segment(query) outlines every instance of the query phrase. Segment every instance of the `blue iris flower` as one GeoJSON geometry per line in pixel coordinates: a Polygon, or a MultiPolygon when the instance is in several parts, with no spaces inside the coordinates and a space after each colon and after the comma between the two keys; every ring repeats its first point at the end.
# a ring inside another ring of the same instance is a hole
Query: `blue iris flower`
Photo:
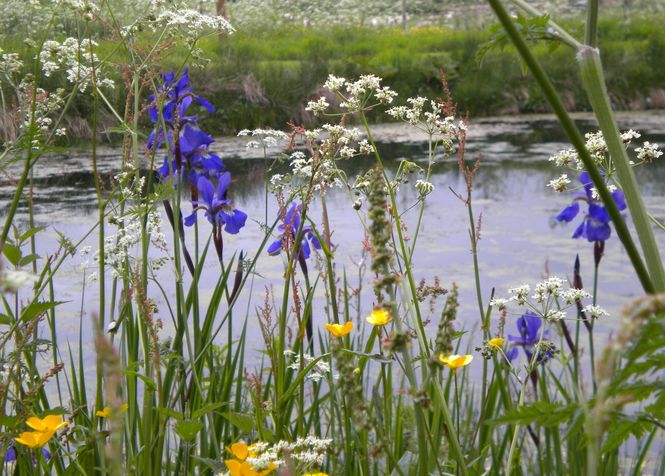
{"type": "Polygon", "coordinates": [[[211,224],[223,226],[225,231],[231,234],[237,234],[246,222],[247,214],[234,208],[231,200],[227,198],[227,190],[231,180],[231,176],[229,172],[224,172],[219,175],[217,179],[217,187],[215,188],[212,182],[207,178],[202,176],[198,178],[196,185],[202,200],[194,201],[192,203],[195,208],[191,215],[187,216],[184,221],[186,226],[192,226],[197,220],[197,211],[202,208],[206,217],[211,224]]]}
{"type": "MultiPolygon", "coordinates": [[[[182,167],[189,165],[188,182],[196,186],[199,176],[204,176],[209,178],[217,175],[225,169],[222,159],[208,150],[209,145],[215,140],[203,131],[191,124],[186,124],[183,128],[180,134],[180,151],[182,159],[181,164],[182,167]]],[[[166,157],[162,166],[157,170],[162,177],[169,177],[171,171],[176,177],[181,173],[177,169],[175,157],[171,162],[171,169],[169,170],[168,156],[166,157]]]]}
{"type": "MultiPolygon", "coordinates": [[[[194,100],[210,112],[215,112],[214,106],[206,100],[194,94],[189,83],[188,70],[185,68],[180,78],[176,79],[173,71],[162,75],[162,86],[158,88],[157,93],[165,95],[162,110],[162,114],[164,121],[168,129],[174,128],[176,117],[178,124],[197,123],[197,115],[187,116],[186,112],[194,100]]],[[[153,131],[148,139],[147,146],[151,149],[155,144],[158,148],[164,140],[164,132],[159,124],[159,110],[155,101],[156,97],[154,94],[149,96],[150,105],[148,109],[149,116],[156,127],[153,131]]]]}
{"type": "MultiPolygon", "coordinates": [[[[543,324],[542,320],[535,312],[528,311],[517,319],[517,328],[519,335],[508,335],[508,339],[513,345],[511,349],[506,354],[509,360],[513,360],[520,354],[518,350],[521,346],[529,362],[532,359],[534,346],[538,343],[541,338],[541,327],[543,324]]],[[[542,339],[546,340],[549,335],[548,330],[543,331],[542,339]]],[[[546,357],[551,357],[551,354],[546,357]]]]}
{"type": "Polygon", "coordinates": [[[12,462],[16,460],[16,451],[14,447],[10,446],[7,450],[4,456],[4,462],[12,462]]]}
{"type": "MultiPolygon", "coordinates": [[[[16,450],[14,446],[10,446],[7,450],[4,456],[3,460],[7,463],[16,461],[17,457],[16,450]]],[[[44,446],[41,449],[42,454],[45,459],[48,460],[50,459],[52,455],[50,451],[44,446]]]]}
{"type": "MultiPolygon", "coordinates": [[[[293,240],[300,226],[300,218],[301,206],[293,202],[291,205],[284,218],[284,222],[277,227],[280,233],[279,238],[272,243],[268,248],[268,253],[273,256],[280,254],[287,239],[293,240]]],[[[313,231],[312,227],[305,225],[302,230],[302,239],[300,247],[304,258],[308,259],[311,254],[310,242],[315,249],[321,249],[321,245],[316,235],[313,231]]]]}
{"type": "MultiPolygon", "coordinates": [[[[565,208],[556,216],[556,220],[562,222],[570,222],[579,214],[580,210],[579,201],[585,201],[588,205],[588,210],[582,222],[573,233],[572,238],[584,237],[590,242],[605,241],[610,237],[611,231],[609,224],[611,220],[607,211],[600,200],[593,198],[592,190],[593,186],[592,180],[587,172],[580,173],[579,179],[584,188],[584,194],[580,194],[574,199],[573,203],[565,208]]],[[[619,210],[627,209],[624,196],[622,190],[615,190],[611,194],[619,210]]]]}

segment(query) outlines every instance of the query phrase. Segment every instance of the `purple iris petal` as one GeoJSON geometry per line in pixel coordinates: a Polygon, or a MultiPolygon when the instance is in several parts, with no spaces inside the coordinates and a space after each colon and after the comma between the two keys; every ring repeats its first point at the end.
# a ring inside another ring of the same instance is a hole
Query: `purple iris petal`
{"type": "Polygon", "coordinates": [[[608,223],[611,221],[609,215],[606,210],[604,206],[591,203],[588,210],[588,216],[594,220],[603,223],[608,223]]]}
{"type": "Polygon", "coordinates": [[[14,447],[10,446],[7,450],[4,456],[4,462],[12,462],[16,460],[16,451],[14,447]]]}
{"type": "Polygon", "coordinates": [[[234,209],[232,214],[220,213],[221,219],[224,224],[224,229],[227,233],[232,234],[237,234],[241,228],[245,226],[247,214],[239,210],[234,209]]]}
{"type": "MultiPolygon", "coordinates": [[[[292,202],[284,217],[284,221],[277,228],[281,236],[269,246],[267,252],[273,256],[280,254],[285,234],[292,238],[298,231],[301,221],[300,213],[301,207],[294,202],[292,202]]],[[[300,250],[301,250],[305,259],[310,258],[312,251],[312,247],[316,249],[321,249],[321,244],[311,226],[306,225],[302,227],[301,234],[300,250]]]]}
{"type": "Polygon", "coordinates": [[[268,254],[272,255],[276,255],[280,253],[282,248],[282,243],[281,239],[277,239],[279,240],[276,240],[269,246],[267,250],[268,254]]]}
{"type": "Polygon", "coordinates": [[[184,225],[188,227],[190,227],[195,223],[197,222],[197,215],[196,210],[191,213],[191,214],[184,218],[184,225]]]}
{"type": "Polygon", "coordinates": [[[579,175],[579,180],[583,186],[586,194],[589,199],[592,199],[592,194],[591,190],[593,187],[593,183],[587,171],[583,172],[579,175]]]}
{"type": "Polygon", "coordinates": [[[180,137],[180,143],[181,151],[185,156],[200,149],[205,148],[213,142],[213,138],[201,130],[188,124],[183,127],[180,137]]]}
{"type": "Polygon", "coordinates": [[[301,248],[303,255],[304,259],[308,259],[309,258],[311,254],[311,250],[307,240],[305,238],[301,243],[301,248]]]}
{"type": "Polygon", "coordinates": [[[627,206],[626,205],[624,194],[622,191],[618,189],[611,193],[611,194],[617,206],[617,207],[620,211],[625,210],[627,206]]]}
{"type": "Polygon", "coordinates": [[[212,207],[215,193],[215,189],[211,182],[207,178],[203,177],[199,177],[197,183],[197,187],[202,197],[209,206],[212,207]]]}
{"type": "Polygon", "coordinates": [[[214,107],[211,103],[204,99],[198,96],[195,96],[196,101],[210,112],[215,112],[215,108],[214,107]]]}
{"type": "Polygon", "coordinates": [[[588,219],[586,222],[586,237],[589,242],[600,241],[605,241],[610,237],[611,233],[611,229],[608,223],[597,221],[593,219],[588,219]]]}
{"type": "Polygon", "coordinates": [[[517,347],[512,347],[506,354],[507,358],[511,361],[513,361],[518,356],[519,352],[517,347]]]}
{"type": "Polygon", "coordinates": [[[315,249],[321,250],[321,245],[318,239],[314,233],[311,232],[307,232],[307,237],[315,249]]]}
{"type": "Polygon", "coordinates": [[[217,196],[220,198],[224,198],[226,195],[228,187],[231,182],[231,176],[229,172],[225,172],[220,174],[218,178],[217,196]]]}
{"type": "Polygon", "coordinates": [[[50,451],[45,447],[41,447],[43,448],[41,449],[43,457],[47,460],[49,460],[51,457],[52,456],[50,451]]]}
{"type": "Polygon", "coordinates": [[[572,204],[562,210],[560,214],[556,216],[556,220],[559,221],[569,222],[573,220],[577,216],[579,212],[579,204],[576,200],[572,204]]]}
{"type": "Polygon", "coordinates": [[[577,227],[572,236],[573,239],[577,239],[581,236],[585,236],[586,220],[585,220],[577,227]]]}
{"type": "Polygon", "coordinates": [[[532,311],[528,311],[518,319],[516,323],[519,335],[508,335],[508,340],[514,344],[507,354],[510,361],[517,357],[518,347],[522,348],[529,359],[532,354],[531,348],[541,339],[547,339],[549,333],[545,330],[541,333],[542,319],[532,311]]]}

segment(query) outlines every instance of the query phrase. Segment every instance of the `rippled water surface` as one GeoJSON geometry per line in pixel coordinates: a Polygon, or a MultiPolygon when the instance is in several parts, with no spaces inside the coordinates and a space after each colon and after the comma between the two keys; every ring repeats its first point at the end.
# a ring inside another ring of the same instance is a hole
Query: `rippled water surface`
{"type": "MultiPolygon", "coordinates": [[[[553,217],[570,202],[570,194],[556,194],[544,185],[559,174],[546,158],[568,145],[561,130],[549,116],[488,119],[472,123],[467,153],[468,159],[482,156],[483,162],[476,180],[474,198],[476,217],[482,216],[481,240],[479,244],[480,271],[485,300],[493,287],[501,296],[509,286],[536,282],[546,273],[569,278],[576,255],[580,256],[583,278],[588,286],[592,281],[592,244],[570,238],[576,224],[561,225],[553,217]]],[[[461,304],[459,319],[468,331],[478,322],[466,210],[450,189],[463,191],[464,183],[454,161],[448,160],[437,164],[432,180],[436,190],[429,196],[414,262],[414,277],[431,280],[438,275],[444,288],[454,281],[460,286],[461,304]]],[[[56,229],[75,241],[79,240],[96,222],[96,205],[89,153],[83,149],[45,156],[34,171],[35,222],[49,227],[37,243],[41,256],[57,250],[56,229]]],[[[256,155],[256,150],[247,151],[240,138],[222,138],[215,144],[234,178],[232,193],[237,207],[247,212],[251,220],[238,236],[225,236],[226,257],[241,249],[251,258],[263,237],[259,223],[265,220],[264,170],[269,163],[256,155]]],[[[627,257],[614,233],[606,246],[599,281],[599,303],[613,314],[600,327],[606,333],[614,327],[620,307],[641,291],[627,257]]],[[[339,275],[346,269],[352,286],[357,286],[357,264],[361,257],[363,235],[362,228],[346,191],[336,189],[327,198],[339,275]]],[[[57,300],[68,301],[58,310],[58,333],[64,339],[74,339],[78,333],[81,308],[84,313],[84,333],[88,333],[90,318],[98,305],[94,286],[88,285],[81,305],[83,274],[77,265],[83,260],[76,257],[59,272],[55,291],[57,300]]],[[[261,348],[255,310],[262,301],[266,284],[278,286],[283,270],[282,259],[264,254],[258,260],[256,277],[246,289],[235,314],[235,320],[241,322],[247,314],[254,348],[261,348]]],[[[423,138],[402,125],[379,125],[374,129],[381,153],[393,172],[400,159],[426,161],[427,146],[423,138]]],[[[636,170],[647,208],[658,220],[665,221],[665,162],[636,170]]],[[[642,131],[642,140],[665,143],[665,114],[641,113],[620,116],[620,127],[642,131]]],[[[99,159],[102,173],[109,176],[118,172],[120,158],[118,149],[105,147],[101,149],[99,159]]],[[[219,274],[219,265],[210,256],[201,283],[201,296],[207,296],[219,274]]],[[[400,187],[398,206],[405,211],[416,202],[417,196],[412,183],[400,187]]],[[[343,165],[351,178],[373,166],[372,158],[348,161],[343,165]]],[[[14,186],[7,179],[0,184],[0,204],[5,215],[14,186]]],[[[170,319],[163,299],[155,287],[148,292],[157,302],[168,333],[170,319]]],[[[365,278],[364,310],[371,309],[371,280],[365,278]]],[[[415,208],[403,215],[410,231],[418,214],[415,208]]],[[[314,323],[320,326],[325,317],[321,306],[315,306],[314,323]]],[[[594,128],[588,116],[578,116],[578,121],[587,131],[594,128]]],[[[160,273],[168,295],[170,272],[167,266],[160,273]]],[[[269,202],[268,218],[273,219],[277,213],[277,204],[269,202]]],[[[21,206],[17,223],[26,224],[26,208],[21,206]]],[[[314,204],[312,216],[315,222],[320,215],[320,205],[314,204]]],[[[661,248],[665,250],[665,234],[657,233],[661,248]]],[[[96,249],[95,233],[85,242],[96,249]]],[[[208,224],[201,221],[202,236],[209,231],[208,224]]]]}

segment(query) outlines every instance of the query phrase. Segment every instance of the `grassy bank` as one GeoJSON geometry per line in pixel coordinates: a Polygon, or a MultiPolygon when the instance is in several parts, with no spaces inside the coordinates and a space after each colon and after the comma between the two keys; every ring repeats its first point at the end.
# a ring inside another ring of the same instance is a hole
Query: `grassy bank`
{"type": "MultiPolygon", "coordinates": [[[[493,37],[488,31],[443,29],[436,27],[416,28],[405,31],[395,28],[352,28],[332,27],[325,29],[284,27],[279,29],[257,31],[241,30],[226,38],[209,37],[198,41],[203,55],[211,60],[207,66],[191,71],[192,79],[204,87],[203,93],[219,106],[217,112],[203,124],[215,134],[234,133],[244,128],[265,127],[284,129],[291,119],[311,126],[313,118],[303,109],[306,101],[322,92],[321,86],[329,73],[350,78],[372,72],[403,96],[422,96],[433,98],[440,95],[439,71],[444,70],[461,109],[470,113],[473,117],[549,111],[545,99],[531,78],[521,73],[516,56],[512,51],[491,50],[480,63],[477,57],[479,48],[493,37]]],[[[665,17],[623,19],[618,17],[605,19],[600,25],[600,43],[610,94],[617,109],[665,108],[665,38],[661,33],[665,25],[665,17]]],[[[568,110],[589,110],[579,79],[573,51],[563,46],[554,49],[556,42],[548,41],[539,44],[534,50],[561,92],[568,110]]],[[[85,118],[91,113],[84,101],[77,101],[69,130],[85,138],[88,127],[85,118]]],[[[120,63],[126,60],[114,42],[102,43],[100,50],[115,51],[110,61],[120,63]]],[[[113,100],[119,107],[126,96],[119,76],[113,100]]],[[[176,55],[164,67],[176,67],[187,59],[176,55]]],[[[576,31],[575,24],[568,23],[569,30],[576,31]]]]}
{"type": "MultiPolygon", "coordinates": [[[[267,126],[282,128],[289,119],[307,122],[310,118],[303,108],[306,99],[317,93],[329,73],[349,77],[370,73],[383,77],[386,83],[403,95],[434,97],[440,95],[439,70],[444,69],[461,109],[475,116],[548,111],[546,101],[532,80],[515,67],[517,60],[512,52],[491,51],[480,65],[477,59],[478,48],[490,38],[490,33],[479,31],[455,31],[430,27],[405,31],[397,29],[289,29],[261,32],[240,32],[223,42],[209,40],[201,46],[213,60],[209,67],[192,75],[199,83],[208,85],[206,93],[222,106],[211,126],[218,131],[267,126]]],[[[618,109],[636,109],[665,106],[665,38],[660,33],[665,25],[665,17],[648,21],[611,19],[601,23],[601,47],[607,71],[608,87],[618,109]]],[[[552,76],[571,110],[587,110],[588,106],[579,81],[573,52],[563,46],[552,51],[552,42],[547,42],[536,48],[538,56],[552,76]]]]}

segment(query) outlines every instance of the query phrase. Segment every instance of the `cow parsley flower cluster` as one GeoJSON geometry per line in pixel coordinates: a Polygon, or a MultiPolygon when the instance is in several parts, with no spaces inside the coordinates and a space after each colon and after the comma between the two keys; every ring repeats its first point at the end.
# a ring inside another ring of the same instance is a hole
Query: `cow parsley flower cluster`
{"type": "MultiPolygon", "coordinates": [[[[357,112],[369,109],[380,104],[386,105],[392,103],[397,93],[387,86],[381,86],[382,79],[374,75],[370,74],[360,76],[356,81],[348,80],[342,77],[337,77],[333,75],[329,75],[323,86],[338,97],[340,101],[340,107],[344,110],[351,112],[357,112]]],[[[325,112],[327,101],[322,102],[312,101],[308,105],[312,111],[319,115],[325,112]]]]}
{"type": "Polygon", "coordinates": [[[591,297],[589,293],[582,289],[572,288],[566,288],[564,280],[558,277],[550,277],[534,285],[533,292],[531,286],[526,284],[508,289],[509,298],[494,297],[490,302],[490,306],[505,314],[511,302],[515,302],[519,308],[526,308],[517,320],[516,324],[518,335],[508,335],[508,340],[512,345],[506,352],[506,357],[511,361],[517,358],[520,349],[524,352],[529,362],[537,364],[543,363],[552,358],[558,351],[555,346],[549,339],[549,331],[544,327],[548,322],[553,323],[567,318],[567,311],[571,306],[583,311],[588,318],[595,319],[610,315],[597,305],[589,305],[582,307],[582,301],[591,297]]]}
{"type": "Polygon", "coordinates": [[[253,137],[245,146],[249,149],[254,149],[263,148],[264,150],[282,145],[289,139],[288,135],[282,131],[270,129],[263,129],[259,128],[254,130],[244,129],[237,134],[240,137],[253,137]]]}
{"type": "Polygon", "coordinates": [[[440,105],[435,101],[428,100],[422,97],[407,98],[408,105],[396,106],[387,110],[387,113],[395,119],[408,123],[424,133],[441,141],[442,149],[444,153],[449,153],[454,150],[455,143],[459,141],[460,137],[467,132],[467,124],[462,120],[458,120],[452,116],[447,116],[443,115],[440,105]]]}
{"type": "Polygon", "coordinates": [[[166,10],[160,13],[155,20],[155,25],[168,30],[175,36],[181,35],[191,41],[193,41],[209,33],[223,33],[230,34],[236,31],[227,20],[221,16],[213,16],[200,13],[199,11],[187,8],[180,8],[173,10],[166,10]]]}
{"type": "Polygon", "coordinates": [[[83,16],[84,19],[89,20],[93,20],[95,16],[99,11],[99,7],[91,0],[61,0],[61,5],[72,10],[79,15],[83,16]]]}
{"type": "Polygon", "coordinates": [[[242,442],[235,443],[227,448],[234,458],[225,460],[229,472],[223,472],[219,475],[252,474],[270,474],[276,470],[282,470],[292,474],[313,474],[323,466],[326,455],[330,450],[332,439],[318,438],[314,436],[299,437],[295,442],[280,440],[275,443],[270,443],[261,441],[248,445],[242,442]]]}
{"type": "MultiPolygon", "coordinates": [[[[612,176],[614,169],[608,151],[607,144],[601,131],[585,133],[585,146],[594,161],[604,169],[608,176],[612,176]]],[[[575,149],[567,148],[549,157],[549,162],[554,162],[557,167],[563,167],[579,172],[585,170],[584,165],[575,149]]],[[[647,141],[642,146],[635,149],[637,156],[637,162],[631,161],[631,165],[637,165],[645,163],[649,163],[661,156],[662,152],[657,144],[652,144],[647,141]]],[[[621,139],[627,148],[632,141],[641,137],[640,133],[631,129],[621,133],[621,139]]]]}
{"type": "MultiPolygon", "coordinates": [[[[272,176],[269,180],[270,187],[273,193],[281,193],[288,190],[294,193],[309,193],[309,187],[320,194],[325,194],[327,189],[344,185],[342,174],[337,166],[336,161],[349,159],[361,155],[369,155],[374,153],[375,149],[366,139],[362,139],[360,130],[356,128],[347,128],[339,124],[325,124],[320,128],[308,130],[304,129],[298,131],[298,135],[303,139],[308,153],[298,150],[288,155],[290,173],[279,173],[272,176]]],[[[245,135],[249,135],[251,131],[243,131],[245,135]]],[[[263,140],[272,139],[273,137],[268,137],[263,140]]]]}
{"type": "Polygon", "coordinates": [[[548,183],[548,187],[550,187],[554,190],[558,192],[562,192],[566,190],[566,186],[571,183],[571,180],[569,179],[567,174],[562,174],[559,178],[552,180],[548,183]]]}
{"type": "MultiPolygon", "coordinates": [[[[303,354],[303,360],[301,363],[300,355],[291,350],[285,350],[284,355],[292,361],[287,367],[297,372],[306,367],[316,360],[316,359],[307,353],[303,354]]],[[[322,359],[319,359],[307,373],[304,379],[311,380],[314,382],[318,382],[330,373],[330,365],[322,359]]]]}
{"type": "Polygon", "coordinates": [[[642,163],[651,163],[656,159],[663,155],[663,153],[660,149],[658,144],[653,144],[647,141],[645,141],[641,147],[636,149],[637,155],[638,160],[642,163]]]}
{"type": "Polygon", "coordinates": [[[24,65],[17,53],[4,53],[1,47],[0,49],[0,73],[9,78],[13,76],[17,73],[22,69],[24,65]]]}
{"type": "Polygon", "coordinates": [[[10,142],[18,139],[22,133],[27,132],[33,123],[40,134],[33,134],[30,146],[34,149],[39,148],[50,135],[60,136],[65,134],[65,128],[58,128],[54,130],[56,123],[53,118],[57,116],[64,106],[64,90],[60,88],[51,92],[38,87],[33,97],[33,83],[24,80],[17,86],[18,106],[14,112],[7,115],[7,119],[14,121],[14,127],[5,129],[9,134],[10,142]],[[17,132],[11,134],[12,130],[17,132]],[[34,111],[33,108],[33,100],[34,98],[34,111]]]}
{"type": "MultiPolygon", "coordinates": [[[[548,321],[558,321],[567,317],[566,310],[571,306],[576,306],[578,302],[591,297],[589,293],[582,289],[570,288],[566,289],[564,280],[558,277],[550,277],[534,285],[533,295],[531,286],[526,284],[508,289],[509,298],[494,297],[490,302],[490,306],[502,311],[506,310],[511,302],[515,302],[520,307],[526,307],[537,316],[548,321]]],[[[594,317],[601,317],[608,314],[602,312],[593,312],[594,317]]]]}
{"type": "Polygon", "coordinates": [[[94,77],[97,86],[114,88],[115,84],[111,79],[103,77],[103,71],[98,57],[93,51],[97,43],[88,39],[80,40],[70,37],[62,41],[49,40],[44,43],[39,55],[40,62],[44,76],[49,77],[59,71],[64,71],[69,82],[77,85],[80,92],[85,92],[92,84],[94,70],[94,77]]]}

